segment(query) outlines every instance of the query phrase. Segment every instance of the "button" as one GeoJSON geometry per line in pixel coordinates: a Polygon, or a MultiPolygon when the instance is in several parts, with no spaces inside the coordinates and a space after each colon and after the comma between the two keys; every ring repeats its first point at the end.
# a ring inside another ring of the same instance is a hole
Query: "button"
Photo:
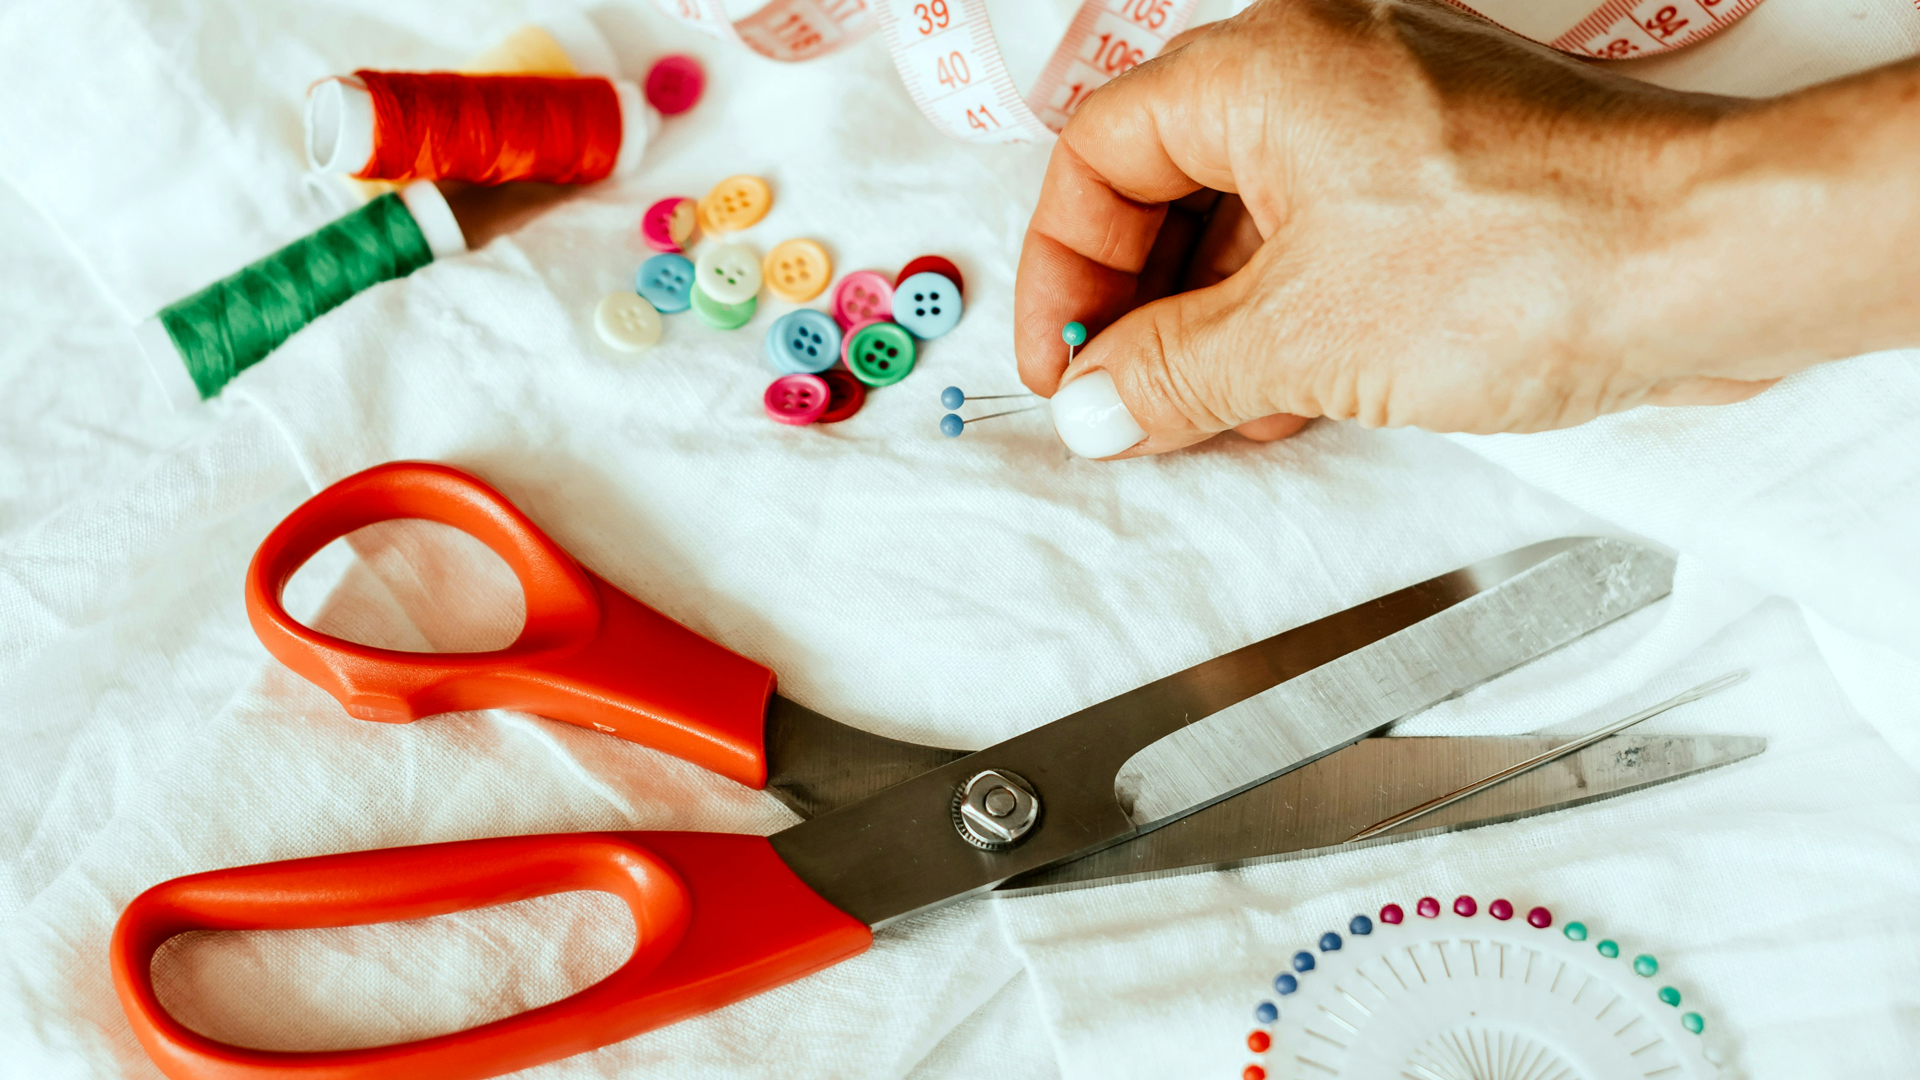
{"type": "Polygon", "coordinates": [[[831,262],[822,246],[809,239],[792,239],[775,246],[765,258],[762,269],[765,282],[776,295],[791,302],[804,303],[813,299],[823,292],[831,279],[831,262]]]}
{"type": "Polygon", "coordinates": [[[696,202],[696,217],[699,228],[704,232],[710,235],[718,235],[725,231],[712,217],[712,203],[710,197],[703,197],[696,202]]]}
{"type": "Polygon", "coordinates": [[[893,287],[880,273],[864,270],[847,274],[835,287],[832,303],[834,317],[844,329],[877,318],[891,318],[893,287]]]}
{"type": "Polygon", "coordinates": [[[729,305],[719,302],[700,289],[694,289],[692,296],[691,306],[694,313],[703,323],[716,329],[729,330],[738,329],[752,319],[757,307],[757,298],[751,296],[742,303],[729,305]]]}
{"type": "Polygon", "coordinates": [[[769,385],[763,397],[763,405],[769,417],[780,423],[792,425],[805,425],[815,422],[827,411],[831,398],[829,387],[819,376],[808,374],[790,374],[777,379],[769,385]]]}
{"type": "Polygon", "coordinates": [[[830,368],[838,361],[843,338],[840,329],[830,316],[812,309],[801,309],[784,314],[772,324],[765,338],[765,347],[768,357],[777,370],[792,373],[816,373],[830,368]]]}
{"type": "Polygon", "coordinates": [[[740,244],[709,244],[702,251],[696,265],[696,278],[700,291],[724,305],[735,305],[755,297],[763,282],[760,261],[753,251],[740,244]]]}
{"type": "Polygon", "coordinates": [[[892,311],[894,320],[922,340],[937,338],[952,330],[961,317],[962,305],[958,287],[944,275],[922,271],[902,281],[893,294],[892,311]]]}
{"type": "Polygon", "coordinates": [[[654,63],[645,76],[644,91],[647,101],[664,116],[678,115],[691,109],[699,100],[703,92],[705,79],[703,70],[692,57],[677,54],[667,56],[654,63]]]}
{"type": "Polygon", "coordinates": [[[948,259],[935,255],[925,255],[912,260],[899,271],[895,278],[896,286],[917,273],[926,272],[937,273],[950,279],[954,284],[957,291],[964,293],[964,282],[957,267],[948,259]]]}
{"type": "Polygon", "coordinates": [[[899,381],[912,371],[915,358],[914,339],[900,326],[892,322],[875,321],[862,328],[854,335],[848,348],[848,366],[859,379],[871,387],[888,386],[899,381]]]}
{"type": "Polygon", "coordinates": [[[703,225],[711,222],[714,231],[738,231],[749,227],[761,220],[771,208],[772,198],[771,190],[765,181],[757,177],[741,175],[729,178],[716,185],[702,201],[703,225]]]}
{"type": "Polygon", "coordinates": [[[697,204],[688,197],[675,196],[659,200],[647,209],[641,220],[641,234],[644,241],[657,251],[673,253],[681,252],[695,232],[697,204]]]}
{"type": "Polygon", "coordinates": [[[636,274],[635,287],[637,293],[648,300],[661,314],[685,311],[689,307],[695,270],[694,264],[683,255],[675,253],[656,255],[643,263],[636,274]]]}
{"type": "Polygon", "coordinates": [[[841,362],[851,368],[850,354],[852,344],[859,331],[873,324],[892,321],[883,317],[878,317],[862,320],[845,329],[841,351],[841,362]]]}
{"type": "Polygon", "coordinates": [[[625,292],[606,296],[595,309],[594,323],[597,333],[607,345],[622,352],[637,353],[645,350],[659,341],[662,333],[662,319],[657,309],[643,297],[625,292]]]}
{"type": "Polygon", "coordinates": [[[851,417],[861,409],[866,399],[866,387],[848,369],[836,367],[819,373],[819,377],[827,384],[831,395],[829,404],[825,412],[818,418],[817,423],[836,423],[851,417]]]}

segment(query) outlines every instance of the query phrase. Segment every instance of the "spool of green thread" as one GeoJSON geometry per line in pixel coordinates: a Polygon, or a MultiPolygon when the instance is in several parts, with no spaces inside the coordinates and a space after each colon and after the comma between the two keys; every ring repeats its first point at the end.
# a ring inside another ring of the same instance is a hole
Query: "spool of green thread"
{"type": "Polygon", "coordinates": [[[444,198],[432,183],[420,180],[397,193],[384,195],[292,244],[167,307],[136,329],[136,336],[172,404],[177,408],[214,396],[241,371],[260,360],[314,319],[375,284],[404,276],[440,257],[465,251],[465,239],[444,198]]]}

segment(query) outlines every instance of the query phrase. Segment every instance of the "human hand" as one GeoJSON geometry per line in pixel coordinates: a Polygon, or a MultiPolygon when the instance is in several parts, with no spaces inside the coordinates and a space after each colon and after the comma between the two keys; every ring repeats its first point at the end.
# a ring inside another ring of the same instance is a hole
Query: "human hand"
{"type": "MultiPolygon", "coordinates": [[[[1440,3],[1367,3],[1360,0],[1264,0],[1236,18],[1188,32],[1168,53],[1117,78],[1082,104],[1057,143],[1022,252],[1016,302],[1016,349],[1024,382],[1043,396],[1096,370],[1112,376],[1075,386],[1055,407],[1105,413],[1075,451],[1091,456],[1163,453],[1234,427],[1252,438],[1281,438],[1316,416],[1448,431],[1530,431],[1562,427],[1642,404],[1712,404],[1744,400],[1806,364],[1913,339],[1912,305],[1882,285],[1846,297],[1861,316],[1852,331],[1833,330],[1832,283],[1812,281],[1835,262],[1830,249],[1780,270],[1776,236],[1763,254],[1747,242],[1823,178],[1768,154],[1782,138],[1804,158],[1816,115],[1839,104],[1813,96],[1793,110],[1655,88],[1537,46],[1440,3]],[[1075,319],[1097,334],[1068,366],[1059,327],[1075,319]]],[[[1816,241],[1788,226],[1788,250],[1845,240],[1816,241]]]]}

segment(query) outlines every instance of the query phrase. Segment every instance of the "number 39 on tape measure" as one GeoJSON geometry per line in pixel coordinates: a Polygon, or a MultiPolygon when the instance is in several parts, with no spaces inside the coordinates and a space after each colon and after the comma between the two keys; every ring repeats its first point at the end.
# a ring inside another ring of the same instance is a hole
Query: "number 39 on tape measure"
{"type": "MultiPolygon", "coordinates": [[[[1039,142],[1060,131],[1086,97],[1112,78],[1158,54],[1189,23],[1200,0],[1083,0],[1035,85],[1023,96],[1010,77],[992,30],[986,0],[774,0],[738,21],[728,18],[724,0],[654,0],[665,13],[714,36],[743,45],[777,61],[802,61],[836,51],[880,29],[911,98],[937,127],[959,140],[986,143],[1039,142]]],[[[1452,3],[1541,43],[1575,55],[1602,60],[1644,57],[1695,43],[1749,13],[1761,0],[1448,0],[1452,3]]]]}

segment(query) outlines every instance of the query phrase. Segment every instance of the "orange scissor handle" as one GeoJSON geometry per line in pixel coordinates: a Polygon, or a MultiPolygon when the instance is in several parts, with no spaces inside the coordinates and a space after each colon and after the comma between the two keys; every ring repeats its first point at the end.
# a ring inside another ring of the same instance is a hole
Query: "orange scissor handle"
{"type": "Polygon", "coordinates": [[[164,1074],[177,1080],[478,1080],[594,1049],[782,985],[857,954],[871,943],[870,929],[822,899],[788,868],[764,837],[711,833],[602,832],[485,839],[324,856],[200,873],[163,882],[134,899],[116,924],[110,947],[115,990],[139,1041],[164,1074]],[[154,954],[167,939],[189,931],[315,928],[420,918],[578,889],[603,890],[624,899],[633,915],[637,942],[629,960],[605,979],[567,998],[467,1030],[406,1043],[359,1049],[311,1052],[266,1051],[225,1044],[185,1028],[158,1004],[150,971],[154,954]]]}
{"type": "Polygon", "coordinates": [[[393,462],[350,475],[308,499],[267,536],[248,569],[246,598],[250,621],[263,644],[281,662],[335,696],[358,719],[400,723],[441,712],[488,708],[518,709],[595,729],[662,750],[756,788],[766,783],[764,732],[766,705],[776,682],[772,671],[697,634],[646,606],[577,563],[500,493],[468,473],[435,463],[393,462]],[[295,571],[326,544],[366,525],[397,518],[422,518],[452,526],[477,538],[509,564],[525,592],[525,624],[518,638],[504,649],[470,653],[412,653],[357,644],[315,631],[290,617],[280,594],[295,571]]]}

